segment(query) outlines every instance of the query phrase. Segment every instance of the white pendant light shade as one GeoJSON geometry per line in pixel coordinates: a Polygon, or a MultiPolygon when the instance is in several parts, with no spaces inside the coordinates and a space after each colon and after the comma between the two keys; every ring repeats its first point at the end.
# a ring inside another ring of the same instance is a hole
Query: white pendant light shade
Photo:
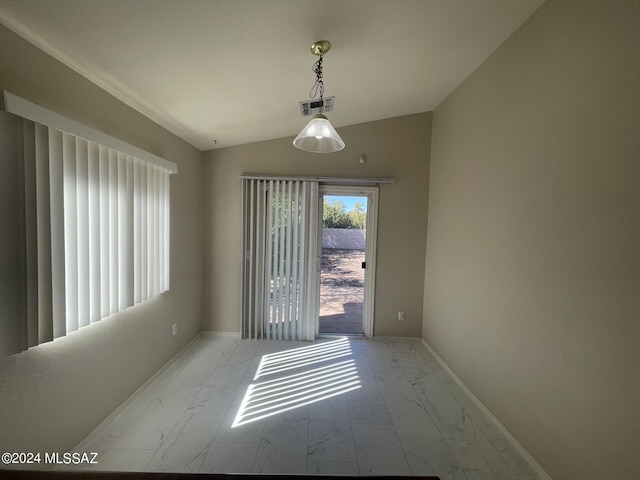
{"type": "Polygon", "coordinates": [[[316,114],[307,125],[293,141],[293,145],[298,149],[314,153],[330,153],[342,150],[345,146],[345,144],[328,120],[327,117],[321,114],[316,114]]]}

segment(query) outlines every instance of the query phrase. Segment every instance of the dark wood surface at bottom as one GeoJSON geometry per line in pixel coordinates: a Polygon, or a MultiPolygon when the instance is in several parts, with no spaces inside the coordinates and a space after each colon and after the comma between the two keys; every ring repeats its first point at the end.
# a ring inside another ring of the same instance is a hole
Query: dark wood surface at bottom
{"type": "Polygon", "coordinates": [[[78,480],[82,479],[97,480],[218,480],[334,480],[338,478],[350,478],[380,480],[416,479],[421,480],[440,480],[438,476],[391,476],[349,475],[289,475],[267,474],[212,474],[162,473],[122,472],[71,471],[55,471],[49,470],[45,471],[25,470],[0,470],[0,478],[23,480],[78,480]]]}

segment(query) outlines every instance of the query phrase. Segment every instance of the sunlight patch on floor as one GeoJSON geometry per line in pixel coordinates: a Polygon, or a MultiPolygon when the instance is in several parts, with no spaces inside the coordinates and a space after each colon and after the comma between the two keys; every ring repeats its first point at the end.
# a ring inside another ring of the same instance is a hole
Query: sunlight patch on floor
{"type": "Polygon", "coordinates": [[[348,338],[341,338],[333,341],[266,355],[262,357],[252,384],[248,388],[233,423],[232,428],[313,403],[360,388],[361,384],[354,359],[350,344],[348,338]],[[260,381],[259,378],[269,377],[260,381]],[[288,372],[287,376],[282,374],[288,372]]]}

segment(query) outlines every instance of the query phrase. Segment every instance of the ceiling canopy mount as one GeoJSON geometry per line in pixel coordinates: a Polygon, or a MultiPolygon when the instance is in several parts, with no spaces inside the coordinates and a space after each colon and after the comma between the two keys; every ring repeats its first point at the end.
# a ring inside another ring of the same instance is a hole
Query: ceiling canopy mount
{"type": "Polygon", "coordinates": [[[326,40],[319,40],[321,41],[314,42],[311,46],[311,51],[313,54],[318,56],[326,54],[329,50],[331,46],[330,42],[326,40]]]}

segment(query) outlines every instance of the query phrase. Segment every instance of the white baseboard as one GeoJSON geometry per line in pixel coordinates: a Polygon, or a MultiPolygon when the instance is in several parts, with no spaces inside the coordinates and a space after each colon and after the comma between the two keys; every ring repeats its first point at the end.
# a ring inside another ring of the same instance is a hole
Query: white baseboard
{"type": "Polygon", "coordinates": [[[553,480],[550,476],[504,426],[453,371],[426,341],[422,337],[421,342],[464,392],[498,429],[538,475],[544,480],[553,480]]]}
{"type": "Polygon", "coordinates": [[[387,341],[422,341],[422,337],[400,336],[375,336],[371,338],[374,340],[387,341]]]}
{"type": "Polygon", "coordinates": [[[240,332],[236,332],[214,331],[203,331],[202,330],[201,335],[207,337],[228,337],[240,339],[241,338],[241,334],[240,332]]]}
{"type": "Polygon", "coordinates": [[[150,385],[171,366],[182,353],[188,349],[197,338],[201,335],[198,333],[167,362],[146,381],[109,415],[90,433],[75,447],[74,452],[86,452],[86,446],[109,424],[134,400],[138,397],[138,395],[150,385]]]}

